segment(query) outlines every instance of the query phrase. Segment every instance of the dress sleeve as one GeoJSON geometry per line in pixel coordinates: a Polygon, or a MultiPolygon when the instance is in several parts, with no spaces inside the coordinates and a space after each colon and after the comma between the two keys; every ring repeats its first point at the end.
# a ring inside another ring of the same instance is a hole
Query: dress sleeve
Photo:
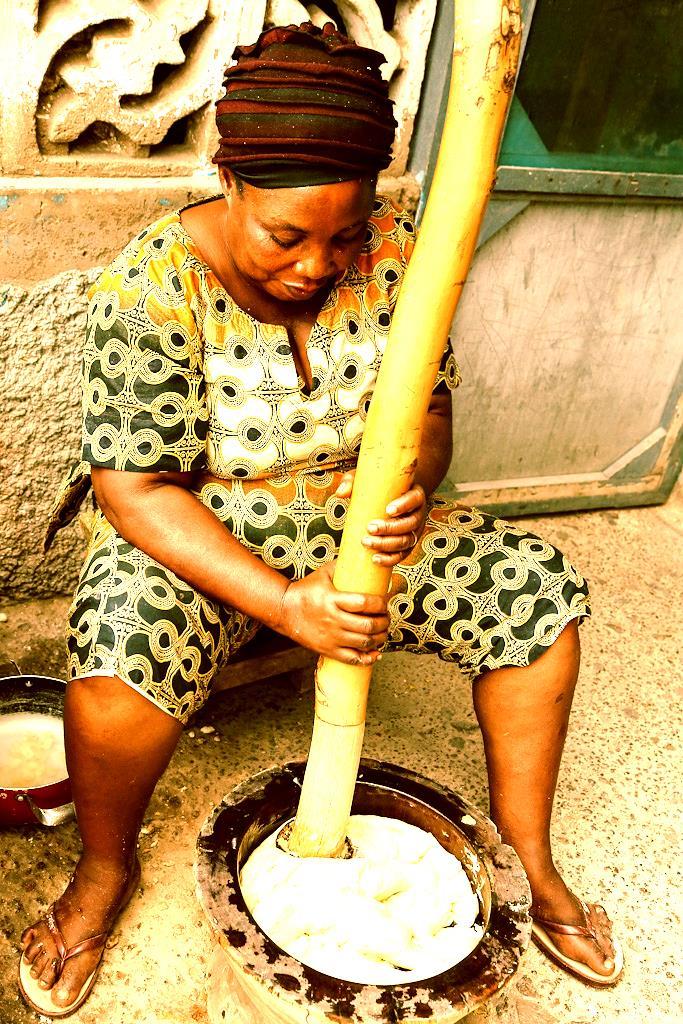
{"type": "MultiPolygon", "coordinates": [[[[407,212],[395,210],[396,233],[402,270],[401,282],[413,252],[418,232],[412,217],[407,212]]],[[[454,390],[461,382],[460,371],[454,355],[450,335],[447,339],[433,390],[433,394],[446,394],[454,390]]],[[[393,298],[394,304],[400,285],[399,281],[393,298]]]]}
{"type": "Polygon", "coordinates": [[[449,336],[444,350],[434,386],[432,390],[432,394],[447,394],[457,388],[461,381],[461,377],[460,370],[454,355],[450,336],[449,336]]]}
{"type": "Polygon", "coordinates": [[[204,467],[208,416],[206,406],[201,337],[182,282],[182,253],[174,255],[168,238],[152,249],[158,238],[152,238],[137,247],[129,247],[103,274],[91,291],[83,363],[83,460],[93,466],[129,471],[194,471],[204,467]]]}

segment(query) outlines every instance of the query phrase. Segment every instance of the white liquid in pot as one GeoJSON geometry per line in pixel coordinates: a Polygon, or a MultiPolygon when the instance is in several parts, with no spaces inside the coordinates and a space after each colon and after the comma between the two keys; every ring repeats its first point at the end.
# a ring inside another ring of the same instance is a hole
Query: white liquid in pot
{"type": "Polygon", "coordinates": [[[62,719],[48,714],[29,712],[21,712],[0,715],[0,789],[31,789],[56,783],[67,778],[62,719]]]}
{"type": "Polygon", "coordinates": [[[372,815],[352,815],[347,832],[355,851],[352,859],[296,858],[276,848],[276,832],[256,848],[242,869],[240,881],[243,897],[257,923],[276,944],[302,962],[332,977],[368,984],[404,984],[437,975],[464,959],[482,939],[483,929],[475,923],[479,910],[479,901],[459,860],[440,846],[432,834],[399,820],[372,815]]]}

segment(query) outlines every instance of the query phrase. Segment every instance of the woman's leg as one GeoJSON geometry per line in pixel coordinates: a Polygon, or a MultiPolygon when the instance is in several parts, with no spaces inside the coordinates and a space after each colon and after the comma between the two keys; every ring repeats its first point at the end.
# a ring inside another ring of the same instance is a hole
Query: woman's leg
{"type": "MultiPolygon", "coordinates": [[[[216,669],[255,634],[258,625],[240,612],[214,603],[118,535],[98,509],[88,552],[70,614],[67,641],[71,681],[68,685],[64,713],[67,761],[84,851],[73,876],[56,905],[56,918],[68,947],[109,929],[139,871],[136,853],[137,838],[147,804],[175,749],[183,725],[207,700],[216,669]],[[104,664],[119,675],[94,675],[104,664]],[[134,687],[143,688],[150,700],[134,687]]],[[[84,952],[67,961],[59,980],[55,983],[55,945],[44,919],[25,931],[21,941],[33,972],[58,1006],[69,1004],[95,965],[98,953],[84,952]]],[[[207,493],[207,502],[221,493],[217,483],[207,493]]]]}
{"type": "MultiPolygon", "coordinates": [[[[553,862],[550,840],[550,825],[554,794],[580,660],[578,629],[575,619],[563,631],[548,651],[526,668],[510,667],[491,671],[479,678],[474,685],[474,706],[483,735],[488,773],[491,815],[503,839],[515,849],[523,864],[531,886],[533,902],[532,911],[536,916],[568,924],[584,925],[581,907],[560,876],[553,862]]],[[[586,964],[598,973],[610,974],[613,966],[608,920],[601,915],[603,927],[599,943],[587,938],[553,934],[553,940],[565,955],[586,964]]]]}
{"type": "MultiPolygon", "coordinates": [[[[505,840],[516,849],[530,878],[534,916],[566,925],[585,925],[581,902],[571,894],[553,863],[549,832],[553,800],[579,663],[578,621],[589,614],[588,584],[558,549],[525,529],[478,510],[459,507],[442,498],[434,498],[424,533],[416,550],[393,571],[390,610],[392,621],[387,649],[406,649],[421,653],[435,652],[479,676],[474,687],[475,708],[484,739],[489,778],[491,814],[505,840]]],[[[592,917],[598,919],[599,941],[551,933],[556,946],[566,955],[605,975],[612,974],[610,924],[603,912],[596,910],[592,917]]]]}
{"type": "MultiPolygon", "coordinates": [[[[143,815],[157,782],[169,762],[183,725],[116,677],[92,677],[68,683],[64,713],[67,761],[83,848],[82,856],[63,895],[56,902],[56,917],[67,947],[111,927],[127,888],[137,871],[136,843],[143,815]]],[[[21,940],[34,975],[47,990],[55,983],[55,944],[44,920],[25,930],[21,940]]],[[[57,1006],[70,1003],[94,967],[99,954],[88,950],[67,961],[52,997],[57,1006]]]]}

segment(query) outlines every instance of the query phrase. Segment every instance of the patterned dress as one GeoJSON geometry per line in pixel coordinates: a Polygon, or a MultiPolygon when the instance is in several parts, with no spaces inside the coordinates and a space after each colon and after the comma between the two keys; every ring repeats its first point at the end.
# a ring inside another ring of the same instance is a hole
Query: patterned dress
{"type": "MultiPolygon", "coordinates": [[[[140,472],[193,471],[212,476],[194,493],[249,550],[290,579],[298,579],[336,556],[348,503],[334,494],[342,476],[355,462],[398,291],[414,244],[414,223],[383,197],[377,198],[361,253],[331,291],[306,343],[313,381],[310,393],[296,368],[286,328],[257,321],[234,303],[199,253],[175,212],[142,231],[103,273],[91,293],[83,367],[84,423],[82,460],[68,477],[52,515],[49,537],[73,517],[88,489],[90,466],[140,472]]],[[[551,645],[569,620],[589,615],[586,582],[559,551],[530,533],[493,516],[432,497],[424,533],[410,556],[393,570],[390,603],[391,629],[386,649],[438,654],[474,678],[486,669],[529,664],[551,645]]],[[[240,611],[211,600],[119,536],[98,509],[70,616],[68,642],[71,677],[115,674],[171,715],[185,722],[208,697],[214,672],[256,633],[259,624],[240,611]]],[[[453,390],[460,374],[448,344],[434,391],[453,390]]]]}

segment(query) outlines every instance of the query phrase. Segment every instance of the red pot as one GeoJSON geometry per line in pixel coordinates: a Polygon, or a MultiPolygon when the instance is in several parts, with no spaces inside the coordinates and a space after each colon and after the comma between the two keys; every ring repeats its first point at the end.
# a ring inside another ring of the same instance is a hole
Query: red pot
{"type": "MultiPolygon", "coordinates": [[[[40,823],[51,826],[67,821],[74,816],[74,807],[71,801],[71,789],[68,777],[56,782],[29,788],[4,787],[0,773],[0,826],[11,826],[40,823]]],[[[15,713],[36,713],[47,714],[62,719],[66,682],[51,677],[19,675],[0,679],[0,715],[15,713]]]]}

